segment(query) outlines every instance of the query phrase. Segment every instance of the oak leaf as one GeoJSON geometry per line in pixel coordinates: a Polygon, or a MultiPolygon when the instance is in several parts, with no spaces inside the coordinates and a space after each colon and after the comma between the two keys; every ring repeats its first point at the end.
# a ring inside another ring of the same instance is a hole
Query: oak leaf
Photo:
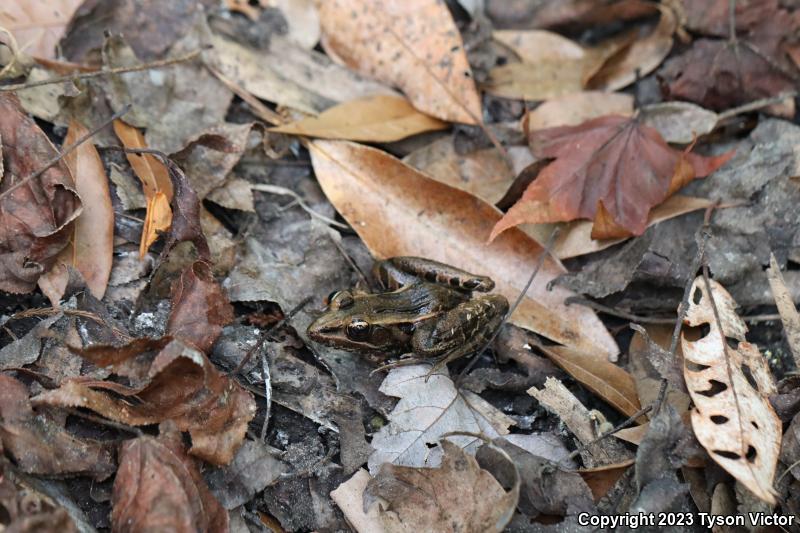
{"type": "Polygon", "coordinates": [[[696,177],[706,176],[732,157],[732,152],[715,157],[704,157],[671,148],[656,130],[633,118],[611,115],[590,120],[579,125],[552,128],[530,132],[529,139],[532,151],[537,158],[556,159],[541,171],[538,176],[528,187],[521,198],[493,228],[490,240],[507,229],[520,224],[590,219],[594,221],[592,238],[608,238],[642,234],[646,230],[649,211],[696,177]]]}

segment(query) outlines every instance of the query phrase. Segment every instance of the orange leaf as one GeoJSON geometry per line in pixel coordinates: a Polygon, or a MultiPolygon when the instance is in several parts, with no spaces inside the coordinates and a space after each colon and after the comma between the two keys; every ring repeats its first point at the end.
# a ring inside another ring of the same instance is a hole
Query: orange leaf
{"type": "MultiPolygon", "coordinates": [[[[147,212],[140,243],[140,256],[143,257],[149,247],[157,238],[159,232],[165,231],[169,228],[172,221],[172,213],[170,205],[173,194],[173,189],[167,168],[158,158],[151,154],[126,154],[129,162],[135,173],[142,183],[143,191],[147,200],[147,212]]],[[[120,120],[115,120],[113,125],[116,134],[126,148],[137,149],[147,148],[144,137],[140,131],[120,120]]]]}
{"type": "MultiPolygon", "coordinates": [[[[72,228],[72,234],[69,245],[60,253],[54,268],[39,279],[39,285],[55,307],[63,295],[69,278],[68,265],[80,272],[93,296],[99,299],[103,298],[109,279],[113,257],[113,245],[114,213],[107,178],[102,160],[93,144],[86,141],[65,157],[65,162],[74,176],[76,189],[84,205],[84,209],[72,228]]],[[[87,129],[74,119],[70,124],[64,142],[65,146],[73,144],[77,139],[87,133],[87,129]]]]}
{"type": "Polygon", "coordinates": [[[445,3],[434,0],[329,0],[318,3],[323,36],[322,42],[328,54],[361,73],[400,88],[418,110],[442,120],[474,124],[481,122],[481,105],[460,34],[445,3]]]}
{"type": "Polygon", "coordinates": [[[531,132],[528,137],[535,157],[554,159],[528,187],[522,197],[492,230],[491,239],[511,227],[528,222],[549,222],[591,219],[601,223],[598,232],[612,223],[638,236],[644,232],[651,208],[663,202],[671,193],[691,179],[707,175],[732,157],[733,151],[713,158],[683,153],[670,147],[656,130],[633,118],[611,115],[593,119],[576,126],[565,126],[531,132]],[[598,215],[600,201],[604,210],[598,215]]]}

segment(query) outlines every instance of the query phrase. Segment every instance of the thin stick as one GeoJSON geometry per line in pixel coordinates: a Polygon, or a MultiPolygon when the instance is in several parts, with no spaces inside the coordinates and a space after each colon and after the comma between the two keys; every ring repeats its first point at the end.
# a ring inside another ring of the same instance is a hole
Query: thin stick
{"type": "MultiPolygon", "coordinates": [[[[633,314],[626,311],[607,306],[580,296],[572,296],[565,299],[565,304],[569,305],[574,304],[589,307],[601,313],[639,323],[660,324],[675,324],[675,317],[651,317],[633,314]]],[[[739,317],[747,323],[755,323],[779,320],[781,317],[779,313],[769,314],[743,315],[739,317]]]]}
{"type": "Polygon", "coordinates": [[[480,358],[488,347],[492,344],[499,334],[502,327],[510,318],[521,302],[526,295],[532,283],[539,271],[545,259],[551,252],[552,246],[561,228],[556,226],[551,233],[545,246],[537,260],[535,267],[525,286],[491,337],[475,355],[468,364],[462,371],[456,381],[457,387],[462,380],[480,358]]]}
{"type": "Polygon", "coordinates": [[[120,74],[161,68],[188,61],[197,57],[204,50],[196,50],[181,56],[137,65],[130,67],[121,67],[69,75],[31,82],[23,83],[12,85],[0,86],[0,92],[18,91],[42,86],[105,76],[115,74],[120,74]]]}
{"type": "Polygon", "coordinates": [[[264,192],[277,195],[290,196],[298,203],[301,208],[314,218],[315,218],[329,225],[344,229],[349,229],[349,226],[345,225],[316,212],[295,192],[290,189],[283,187],[267,184],[250,184],[250,190],[264,192]]]}
{"type": "Polygon", "coordinates": [[[604,433],[588,443],[582,444],[575,450],[562,460],[567,459],[573,459],[588,449],[589,447],[597,444],[603,440],[629,426],[636,422],[637,419],[651,411],[655,405],[655,402],[654,402],[642,408],[622,422],[617,425],[610,430],[604,433]]]}
{"type": "Polygon", "coordinates": [[[260,438],[261,442],[266,442],[266,435],[270,419],[272,399],[271,376],[268,359],[266,355],[266,350],[261,352],[262,360],[262,375],[264,382],[264,397],[266,401],[266,407],[263,425],[261,429],[260,438]]]}
{"type": "Polygon", "coordinates": [[[50,160],[43,167],[12,185],[6,190],[0,193],[0,200],[2,200],[18,188],[34,179],[38,177],[55,165],[76,148],[103,129],[109,125],[115,120],[121,117],[130,110],[132,104],[126,104],[121,110],[114,114],[100,125],[79,138],[79,139],[50,160]]]}
{"type": "Polygon", "coordinates": [[[780,103],[786,99],[794,97],[798,95],[797,91],[788,91],[772,97],[755,100],[734,108],[729,109],[723,112],[718,114],[717,124],[727,119],[737,115],[760,109],[771,105],[780,103]]]}

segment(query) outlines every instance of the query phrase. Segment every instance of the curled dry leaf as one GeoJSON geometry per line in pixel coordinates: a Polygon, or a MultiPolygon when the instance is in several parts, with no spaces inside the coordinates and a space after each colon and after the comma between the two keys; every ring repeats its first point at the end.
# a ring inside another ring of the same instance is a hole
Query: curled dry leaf
{"type": "Polygon", "coordinates": [[[577,125],[588,120],[609,114],[628,116],[633,114],[634,99],[630,94],[595,91],[584,91],[548,100],[526,114],[523,118],[523,130],[528,132],[560,126],[568,126],[577,125]]]}
{"type": "MultiPolygon", "coordinates": [[[[381,393],[401,399],[389,415],[389,423],[373,436],[372,446],[376,451],[369,457],[369,470],[374,473],[385,463],[418,467],[438,466],[441,457],[441,449],[435,445],[446,433],[457,432],[479,433],[492,438],[508,433],[508,426],[514,422],[477,395],[468,391],[460,391],[446,374],[446,370],[441,370],[427,377],[430,365],[414,365],[394,369],[388,374],[380,388],[381,393]]],[[[482,442],[474,436],[448,436],[452,445],[473,450],[482,442]]]]}
{"type": "MultiPolygon", "coordinates": [[[[151,154],[127,154],[127,158],[135,173],[142,183],[143,191],[147,200],[147,210],[140,243],[140,254],[142,258],[151,245],[157,238],[159,232],[165,231],[169,228],[172,221],[172,212],[170,206],[173,194],[173,188],[167,168],[157,157],[151,154]]],[[[120,120],[114,120],[114,131],[126,149],[142,149],[147,147],[144,137],[140,131],[120,120]]]]}
{"type": "Polygon", "coordinates": [[[56,58],[56,47],[65,31],[67,25],[73,14],[82,4],[84,0],[29,0],[24,2],[4,2],[0,9],[0,26],[10,31],[14,36],[20,49],[28,54],[44,58],[56,58]]]}
{"type": "Polygon", "coordinates": [[[659,22],[649,35],[641,39],[635,40],[632,44],[610,58],[592,78],[589,85],[594,88],[610,91],[618,90],[627,86],[656,69],[670,52],[673,42],[673,35],[678,27],[678,20],[674,10],[665,5],[656,4],[661,14],[659,22]]]}
{"type": "Polygon", "coordinates": [[[581,218],[593,220],[592,238],[608,238],[642,234],[646,230],[649,211],[696,177],[706,176],[733,156],[733,152],[710,158],[679,151],[669,147],[657,131],[637,119],[611,115],[593,119],[576,126],[557,127],[528,133],[531,149],[537,158],[555,158],[527,188],[522,197],[492,230],[491,238],[495,238],[502,232],[521,223],[567,221],[581,218]]]}
{"type": "Polygon", "coordinates": [[[451,442],[443,441],[444,456],[440,468],[416,468],[384,464],[376,476],[367,484],[363,497],[365,512],[377,502],[381,506],[380,516],[385,532],[409,533],[421,531],[441,532],[460,531],[473,533],[502,531],[513,515],[519,496],[520,483],[518,473],[514,484],[508,490],[491,474],[480,467],[476,459],[451,442]]]}
{"type": "Polygon", "coordinates": [[[329,0],[318,4],[322,29],[322,43],[329,54],[355,70],[390,85],[399,87],[417,109],[442,120],[470,124],[480,124],[482,115],[480,100],[459,32],[445,3],[434,0],[329,0]]]}
{"type": "Polygon", "coordinates": [[[12,458],[21,470],[27,473],[50,476],[86,475],[100,481],[112,475],[116,467],[112,450],[112,446],[86,439],[82,439],[72,435],[54,421],[41,413],[36,413],[31,406],[28,389],[23,383],[5,374],[0,373],[0,453],[4,450],[7,455],[12,458]]]}
{"type": "Polygon", "coordinates": [[[222,289],[214,278],[208,263],[197,261],[186,267],[172,285],[171,301],[173,305],[167,325],[167,334],[191,343],[204,352],[208,352],[221,333],[223,327],[233,321],[233,309],[222,289]]]}
{"type": "MultiPolygon", "coordinates": [[[[372,253],[379,258],[408,255],[426,257],[473,272],[490,274],[496,283],[496,290],[513,302],[526,284],[542,250],[538,244],[519,230],[510,230],[490,244],[485,243],[493,226],[502,216],[496,208],[467,193],[435,181],[380,150],[345,141],[313,141],[309,146],[316,176],[330,201],[358,233],[372,253]]],[[[594,353],[601,359],[618,354],[615,341],[593,312],[581,306],[567,306],[562,303],[571,293],[557,287],[550,291],[546,285],[565,270],[556,262],[546,258],[526,297],[522,301],[511,319],[513,323],[532,330],[558,342],[594,353]]]]}
{"type": "Polygon", "coordinates": [[[64,161],[60,161],[33,179],[29,179],[48,164],[58,153],[45,134],[21,108],[18,99],[10,93],[0,93],[0,157],[3,161],[3,174],[0,178],[0,290],[13,293],[25,293],[33,290],[40,276],[52,266],[61,250],[67,245],[73,220],[81,213],[81,201],[74,189],[73,177],[64,161]]]}
{"type": "MultiPolygon", "coordinates": [[[[114,213],[106,173],[98,152],[91,142],[87,140],[64,158],[75,179],[75,187],[83,202],[84,209],[74,224],[68,246],[59,255],[56,263],[51,270],[39,279],[39,286],[48,297],[53,305],[57,306],[66,288],[69,277],[68,267],[74,268],[81,273],[87,287],[95,298],[102,299],[108,284],[113,259],[114,213]]],[[[68,147],[89,131],[77,121],[71,121],[64,143],[68,147]]]]}
{"type": "Polygon", "coordinates": [[[120,453],[120,466],[114,482],[111,519],[113,530],[121,532],[150,531],[172,531],[180,533],[204,532],[211,533],[222,533],[228,531],[228,514],[210,492],[194,460],[186,455],[179,433],[173,425],[166,423],[161,425],[159,438],[144,436],[127,441],[122,445],[120,453]]]}
{"type": "Polygon", "coordinates": [[[781,442],[782,426],[767,397],[777,391],[765,359],[755,346],[745,341],[746,325],[735,313],[736,303],[722,286],[710,279],[713,297],[719,316],[719,324],[716,319],[712,301],[702,277],[698,277],[693,283],[685,322],[691,326],[709,326],[709,333],[697,341],[682,340],[684,359],[684,378],[695,407],[692,413],[692,424],[696,437],[714,460],[760,499],[772,505],[776,503],[776,493],[773,484],[781,442]],[[736,348],[729,346],[729,338],[738,341],[736,348]]]}
{"type": "Polygon", "coordinates": [[[604,62],[626,44],[625,40],[613,39],[596,47],[586,48],[564,37],[552,32],[541,30],[517,31],[503,30],[494,32],[493,37],[516,52],[523,62],[503,65],[492,68],[488,82],[481,88],[493,95],[508,98],[519,98],[527,100],[544,100],[581,91],[602,66],[604,62]]]}
{"type": "Polygon", "coordinates": [[[85,350],[74,350],[86,359],[96,364],[110,364],[115,373],[134,377],[142,385],[130,387],[107,381],[68,381],[58,389],[42,393],[33,400],[36,405],[51,405],[88,408],[110,419],[131,425],[146,425],[173,419],[181,430],[188,430],[192,438],[191,454],[215,464],[228,464],[243,441],[248,423],[255,414],[255,403],[250,393],[242,389],[236,382],[217,370],[202,352],[178,340],[164,339],[139,339],[126,346],[93,346],[85,350]],[[155,357],[151,355],[153,351],[159,351],[155,357]]]}
{"type": "Polygon", "coordinates": [[[310,117],[288,124],[273,128],[269,131],[322,138],[351,140],[373,142],[393,142],[423,132],[448,128],[448,124],[418,111],[402,97],[389,95],[377,95],[344,103],[328,109],[316,117],[310,117]]]}

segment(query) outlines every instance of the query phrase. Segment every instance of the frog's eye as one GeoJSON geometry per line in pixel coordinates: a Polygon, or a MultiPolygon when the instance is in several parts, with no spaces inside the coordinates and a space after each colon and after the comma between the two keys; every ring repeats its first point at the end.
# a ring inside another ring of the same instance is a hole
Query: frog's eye
{"type": "Polygon", "coordinates": [[[349,339],[356,341],[365,341],[369,336],[370,330],[370,326],[368,322],[359,318],[353,318],[346,328],[346,334],[349,339]]]}
{"type": "Polygon", "coordinates": [[[352,295],[349,291],[335,291],[330,294],[328,298],[329,307],[332,309],[345,309],[352,306],[354,302],[352,295]]]}

